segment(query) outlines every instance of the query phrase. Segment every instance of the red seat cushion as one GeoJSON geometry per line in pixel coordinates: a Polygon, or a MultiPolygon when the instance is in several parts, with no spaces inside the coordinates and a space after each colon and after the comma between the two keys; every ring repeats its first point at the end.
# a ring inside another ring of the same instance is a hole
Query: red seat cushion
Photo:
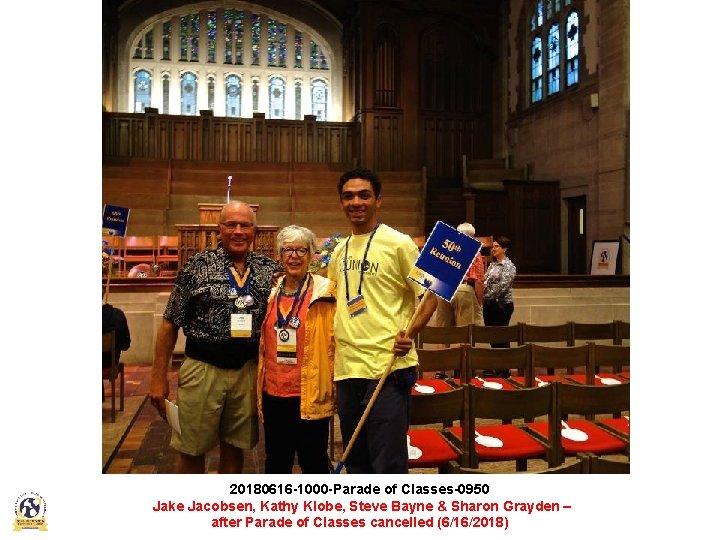
{"type": "MultiPolygon", "coordinates": [[[[550,382],[555,381],[563,383],[568,383],[563,377],[556,375],[537,375],[536,377],[541,380],[545,382],[550,382]]],[[[524,386],[525,384],[525,376],[514,376],[509,378],[519,384],[519,385],[524,386]]],[[[537,387],[539,384],[537,380],[534,380],[533,386],[537,387]]]]}
{"type": "MultiPolygon", "coordinates": [[[[502,390],[515,390],[518,388],[514,385],[507,379],[499,377],[482,377],[483,381],[498,383],[502,385],[502,390]]],[[[470,379],[471,384],[479,387],[483,387],[483,382],[476,378],[475,376],[470,379]]]]}
{"type": "MultiPolygon", "coordinates": [[[[502,461],[545,457],[546,448],[517,426],[509,424],[499,425],[476,426],[474,430],[482,435],[498,438],[503,442],[503,446],[498,448],[488,447],[475,443],[475,450],[480,460],[489,461],[502,461]]],[[[448,429],[461,439],[462,433],[460,426],[455,426],[448,429]]]]}
{"type": "MultiPolygon", "coordinates": [[[[589,438],[585,441],[573,441],[564,437],[561,437],[562,446],[566,453],[571,455],[581,452],[589,452],[597,454],[601,454],[622,453],[627,447],[625,442],[611,435],[588,420],[580,419],[573,419],[566,421],[570,428],[578,429],[586,433],[589,438]]],[[[548,436],[548,422],[531,422],[526,425],[546,437],[548,436]]]]}
{"type": "MultiPolygon", "coordinates": [[[[418,379],[416,384],[426,386],[432,387],[436,393],[446,392],[454,388],[443,379],[418,379]]],[[[422,392],[418,392],[413,385],[411,393],[417,395],[422,394],[422,392]]]]}
{"type": "Polygon", "coordinates": [[[433,467],[438,467],[449,462],[449,461],[458,459],[460,455],[442,436],[439,431],[429,428],[427,429],[411,429],[407,432],[410,438],[410,444],[420,449],[423,454],[417,459],[409,459],[408,465],[410,468],[433,467]]]}

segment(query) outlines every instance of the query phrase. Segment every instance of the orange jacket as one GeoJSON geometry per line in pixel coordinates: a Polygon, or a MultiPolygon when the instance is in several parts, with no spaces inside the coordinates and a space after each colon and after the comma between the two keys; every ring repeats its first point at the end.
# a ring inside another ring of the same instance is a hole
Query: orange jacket
{"type": "MultiPolygon", "coordinates": [[[[335,409],[334,364],[335,343],[333,333],[333,324],[336,307],[334,282],[322,276],[311,274],[313,281],[313,290],[306,318],[301,327],[305,329],[305,342],[301,366],[300,399],[300,417],[305,420],[326,418],[334,415],[335,409]]],[[[262,392],[265,373],[265,346],[264,333],[265,323],[269,314],[269,309],[261,331],[257,376],[257,401],[259,418],[263,422],[262,407],[262,392]]],[[[282,281],[271,291],[268,301],[270,306],[278,291],[282,281]]]]}

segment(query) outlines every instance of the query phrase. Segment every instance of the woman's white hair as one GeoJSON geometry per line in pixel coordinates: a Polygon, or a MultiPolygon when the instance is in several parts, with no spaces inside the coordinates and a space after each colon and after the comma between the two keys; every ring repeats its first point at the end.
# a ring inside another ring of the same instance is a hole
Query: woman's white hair
{"type": "Polygon", "coordinates": [[[475,229],[473,225],[469,223],[465,222],[457,226],[458,231],[472,237],[476,236],[475,235],[475,229]]]}
{"type": "Polygon", "coordinates": [[[300,242],[306,245],[309,250],[311,256],[317,251],[317,242],[315,234],[309,229],[305,227],[297,225],[288,225],[279,231],[276,238],[276,250],[279,257],[280,251],[286,242],[300,242]]]}

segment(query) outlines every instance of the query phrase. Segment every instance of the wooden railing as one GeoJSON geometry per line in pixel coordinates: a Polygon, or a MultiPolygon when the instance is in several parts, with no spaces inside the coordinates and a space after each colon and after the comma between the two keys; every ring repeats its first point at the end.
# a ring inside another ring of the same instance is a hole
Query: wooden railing
{"type": "Polygon", "coordinates": [[[183,160],[204,160],[230,162],[320,163],[348,165],[358,158],[358,124],[350,122],[317,122],[315,116],[309,115],[302,120],[267,120],[262,113],[256,113],[252,119],[214,117],[211,111],[201,111],[199,116],[159,115],[157,109],[147,108],[145,113],[103,113],[103,157],[144,158],[183,160]]]}

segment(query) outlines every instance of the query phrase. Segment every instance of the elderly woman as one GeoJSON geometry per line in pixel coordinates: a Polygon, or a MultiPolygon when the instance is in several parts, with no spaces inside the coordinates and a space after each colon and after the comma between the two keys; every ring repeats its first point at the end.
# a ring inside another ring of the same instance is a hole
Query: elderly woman
{"type": "MultiPolygon", "coordinates": [[[[516,267],[507,256],[507,252],[511,245],[510,239],[505,236],[497,236],[492,244],[491,252],[493,260],[485,271],[484,284],[483,315],[485,326],[508,326],[514,309],[512,287],[516,273],[516,267]]],[[[499,348],[510,348],[510,343],[493,343],[490,347],[499,348]]]]}
{"type": "Polygon", "coordinates": [[[335,312],[335,284],[326,278],[308,272],[309,263],[316,249],[315,235],[308,228],[290,224],[277,234],[277,250],[285,273],[271,293],[268,302],[267,314],[262,326],[259,353],[257,392],[259,416],[264,426],[266,459],[265,473],[291,473],[296,452],[302,473],[329,473],[329,461],[327,452],[330,420],[335,408],[333,319],[335,312]]]}

